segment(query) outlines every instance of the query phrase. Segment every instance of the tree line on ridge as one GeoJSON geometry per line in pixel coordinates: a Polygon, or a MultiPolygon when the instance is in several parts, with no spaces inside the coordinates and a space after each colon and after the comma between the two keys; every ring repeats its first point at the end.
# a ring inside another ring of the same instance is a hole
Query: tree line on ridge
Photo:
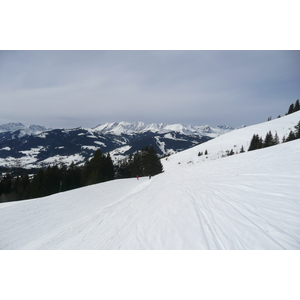
{"type": "Polygon", "coordinates": [[[68,167],[65,165],[59,165],[49,166],[44,169],[42,168],[30,179],[28,174],[25,173],[14,178],[10,173],[6,173],[2,178],[0,182],[0,202],[22,200],[47,196],[52,194],[111,180],[119,178],[128,178],[138,176],[153,176],[163,172],[163,168],[155,149],[151,146],[150,148],[146,147],[136,153],[127,160],[121,162],[118,166],[114,166],[109,153],[105,154],[99,149],[95,151],[94,155],[91,159],[87,159],[82,167],[78,166],[73,163],[68,167]]]}

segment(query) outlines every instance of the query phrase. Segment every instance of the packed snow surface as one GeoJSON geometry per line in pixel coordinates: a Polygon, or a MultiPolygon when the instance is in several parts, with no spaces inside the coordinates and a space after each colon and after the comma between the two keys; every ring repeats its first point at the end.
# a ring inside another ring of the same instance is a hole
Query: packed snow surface
{"type": "Polygon", "coordinates": [[[0,249],[300,249],[300,167],[299,163],[300,151],[300,139],[290,142],[267,148],[223,158],[219,155],[220,145],[230,146],[233,142],[240,146],[255,133],[263,135],[271,128],[282,128],[280,135],[295,123],[298,116],[294,115],[258,125],[252,129],[248,127],[231,132],[206,143],[182,152],[163,160],[165,172],[151,178],[129,179],[120,179],[50,196],[44,198],[0,204],[0,249]],[[213,154],[199,157],[197,153],[206,147],[213,154]]]}

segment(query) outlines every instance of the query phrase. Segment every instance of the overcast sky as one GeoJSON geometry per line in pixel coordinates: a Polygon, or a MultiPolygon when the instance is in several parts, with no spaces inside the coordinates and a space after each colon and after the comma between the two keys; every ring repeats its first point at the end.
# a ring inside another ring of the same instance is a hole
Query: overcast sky
{"type": "Polygon", "coordinates": [[[289,105],[300,98],[300,51],[295,51],[0,51],[0,124],[11,122],[21,122],[26,125],[37,124],[53,128],[62,127],[70,128],[80,126],[91,127],[108,122],[129,121],[127,122],[141,121],[147,123],[178,123],[198,125],[228,125],[232,126],[249,125],[266,121],[270,115],[274,118],[287,112],[289,105]]]}

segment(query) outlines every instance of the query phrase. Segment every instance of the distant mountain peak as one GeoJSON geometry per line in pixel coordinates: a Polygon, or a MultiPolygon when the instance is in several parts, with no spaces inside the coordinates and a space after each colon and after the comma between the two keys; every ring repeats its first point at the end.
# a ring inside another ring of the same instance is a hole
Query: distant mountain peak
{"type": "Polygon", "coordinates": [[[20,130],[24,131],[25,134],[31,134],[47,130],[48,129],[44,126],[38,125],[32,125],[26,126],[22,123],[18,122],[19,123],[14,123],[13,122],[9,123],[0,125],[0,133],[3,132],[14,132],[20,130]]]}
{"type": "Polygon", "coordinates": [[[227,126],[220,126],[212,127],[208,125],[199,126],[193,125],[176,124],[156,123],[146,124],[143,122],[129,122],[121,121],[123,122],[118,122],[101,124],[92,129],[94,131],[103,133],[108,134],[120,135],[124,134],[143,133],[147,132],[147,131],[155,133],[161,133],[176,132],[187,135],[194,135],[201,136],[205,135],[210,134],[211,137],[215,137],[226,132],[234,130],[234,128],[227,126]]]}
{"type": "Polygon", "coordinates": [[[25,128],[25,125],[21,123],[15,123],[12,122],[8,123],[0,125],[0,132],[13,131],[14,131],[25,128]]]}

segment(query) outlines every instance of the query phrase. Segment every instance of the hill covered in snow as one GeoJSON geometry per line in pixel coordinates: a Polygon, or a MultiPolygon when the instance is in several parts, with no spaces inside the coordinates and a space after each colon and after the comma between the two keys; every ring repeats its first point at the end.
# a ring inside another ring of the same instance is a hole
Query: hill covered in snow
{"type": "Polygon", "coordinates": [[[270,121],[250,126],[233,131],[190,149],[169,157],[169,158],[163,160],[165,169],[171,165],[184,163],[192,164],[221,158],[227,156],[227,152],[233,150],[234,154],[238,154],[243,146],[245,152],[249,148],[251,140],[254,134],[257,134],[264,139],[266,135],[270,130],[274,137],[277,134],[281,143],[283,136],[287,137],[290,131],[294,131],[296,126],[300,120],[300,111],[299,111],[292,114],[270,121]],[[204,154],[207,150],[208,155],[198,156],[199,152],[204,154]]]}
{"type": "Polygon", "coordinates": [[[0,204],[0,249],[300,249],[300,213],[299,186],[300,170],[299,165],[300,139],[294,141],[267,148],[226,157],[224,153],[232,148],[238,151],[242,145],[246,150],[253,134],[265,136],[268,131],[276,132],[280,138],[294,128],[300,119],[300,112],[271,121],[233,131],[205,143],[171,156],[162,160],[166,172],[152,178],[128,179],[116,180],[50,196],[44,198],[0,204]],[[206,150],[208,155],[197,156],[206,150]]]}

